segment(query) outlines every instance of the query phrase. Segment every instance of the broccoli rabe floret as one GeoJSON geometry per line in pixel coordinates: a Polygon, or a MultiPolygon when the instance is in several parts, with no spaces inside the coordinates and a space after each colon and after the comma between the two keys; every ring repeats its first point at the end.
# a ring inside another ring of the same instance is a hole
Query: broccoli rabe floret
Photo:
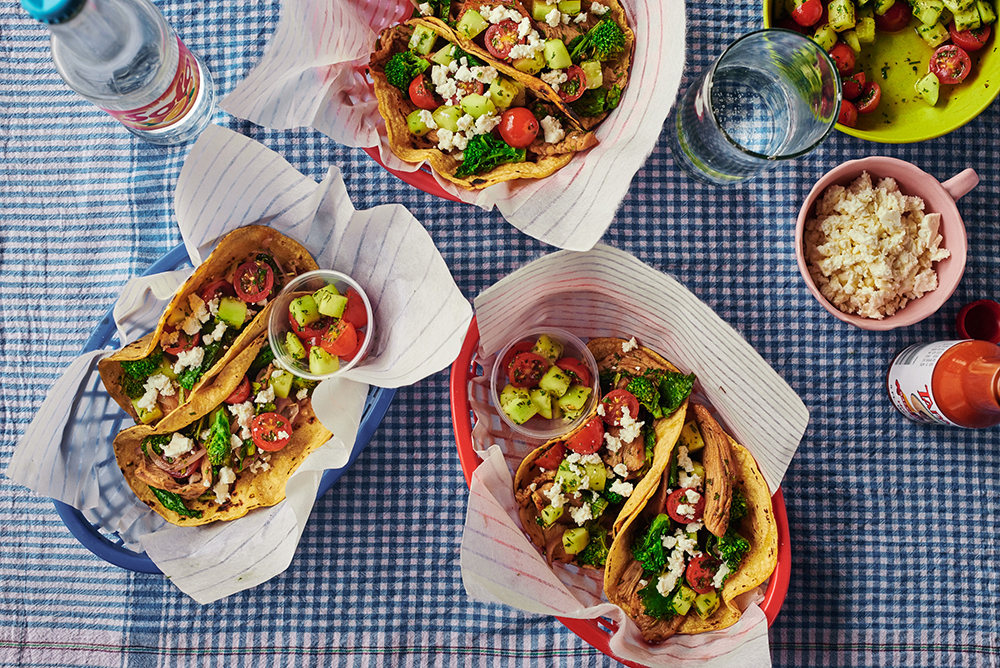
{"type": "Polygon", "coordinates": [[[523,162],[526,157],[526,149],[512,147],[502,140],[495,137],[491,134],[477,135],[469,141],[464,151],[463,160],[456,171],[456,176],[462,178],[487,172],[501,164],[515,162],[523,162]]]}
{"type": "Polygon", "coordinates": [[[625,34],[619,25],[613,20],[609,18],[604,18],[586,33],[574,46],[571,53],[571,57],[575,63],[586,54],[602,61],[625,49],[626,43],[625,34]]]}
{"type": "Polygon", "coordinates": [[[664,415],[668,415],[677,409],[692,392],[696,378],[695,374],[685,375],[679,372],[667,371],[660,382],[661,404],[661,409],[664,415]]]}
{"type": "Polygon", "coordinates": [[[404,92],[408,92],[409,85],[415,77],[425,71],[429,66],[429,62],[411,51],[405,51],[393,55],[385,65],[384,72],[389,83],[404,92]]]}
{"type": "Polygon", "coordinates": [[[142,441],[141,446],[144,452],[148,452],[151,447],[156,454],[161,455],[165,446],[171,441],[171,435],[161,435],[152,435],[145,437],[142,441]]]}
{"type": "Polygon", "coordinates": [[[160,367],[163,357],[163,350],[158,345],[151,354],[142,359],[121,361],[121,367],[124,373],[137,380],[145,381],[151,375],[160,367]]]}
{"type": "Polygon", "coordinates": [[[631,378],[626,389],[636,397],[640,404],[650,411],[654,418],[658,419],[663,416],[660,404],[660,394],[659,389],[652,379],[646,376],[631,378]]]}
{"type": "Polygon", "coordinates": [[[750,543],[730,526],[722,537],[710,536],[706,545],[706,551],[715,555],[725,563],[731,573],[738,571],[743,559],[750,549],[750,543]]]}
{"type": "Polygon", "coordinates": [[[603,568],[607,558],[609,549],[608,542],[608,532],[604,527],[598,524],[594,524],[588,528],[590,536],[590,539],[587,545],[576,557],[577,562],[599,568],[603,568]]]}
{"type": "Polygon", "coordinates": [[[658,514],[646,531],[641,533],[632,546],[633,557],[643,565],[644,570],[648,572],[659,573],[664,570],[668,555],[663,545],[662,536],[670,531],[670,517],[666,514],[658,514]]]}
{"type": "Polygon", "coordinates": [[[618,493],[614,492],[609,489],[604,489],[606,490],[602,493],[604,497],[608,502],[611,505],[622,503],[625,499],[625,497],[618,493]]]}
{"type": "Polygon", "coordinates": [[[736,489],[732,491],[730,510],[730,524],[737,521],[741,520],[747,516],[748,512],[746,497],[741,490],[736,489]]]}
{"type": "Polygon", "coordinates": [[[134,378],[127,373],[123,373],[119,378],[119,387],[124,394],[131,399],[136,399],[144,395],[145,391],[144,384],[146,379],[138,379],[134,378]]]}

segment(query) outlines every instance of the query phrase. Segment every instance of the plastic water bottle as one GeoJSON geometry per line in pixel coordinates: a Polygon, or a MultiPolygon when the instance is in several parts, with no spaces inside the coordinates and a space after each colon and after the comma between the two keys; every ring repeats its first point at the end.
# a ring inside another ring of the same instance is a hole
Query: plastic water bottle
{"type": "Polygon", "coordinates": [[[56,68],[69,87],[121,122],[133,134],[153,144],[176,144],[193,139],[208,125],[215,108],[214,86],[210,73],[202,61],[188,50],[156,7],[147,0],[21,0],[22,6],[35,19],[48,25],[51,32],[51,51],[56,68]]]}

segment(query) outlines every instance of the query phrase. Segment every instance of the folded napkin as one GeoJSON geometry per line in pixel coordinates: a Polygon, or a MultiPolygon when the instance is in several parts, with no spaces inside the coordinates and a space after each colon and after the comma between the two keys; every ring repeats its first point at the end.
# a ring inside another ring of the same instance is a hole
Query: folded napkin
{"type": "MultiPolygon", "coordinates": [[[[560,248],[588,250],[603,236],[635,175],[654,148],[679,86],[684,63],[685,13],[683,0],[625,0],[624,5],[636,38],[630,82],[618,109],[596,130],[600,145],[575,157],[571,163],[548,178],[502,183],[480,191],[466,191],[439,177],[441,188],[462,200],[490,210],[495,205],[509,222],[526,234],[560,248]]],[[[358,147],[377,147],[383,164],[393,169],[410,173],[420,166],[402,162],[389,150],[374,94],[363,73],[379,32],[410,17],[414,6],[404,0],[283,0],[281,20],[260,63],[220,104],[228,113],[278,130],[301,126],[313,127],[340,143],[358,147]]]]}
{"type": "MultiPolygon", "coordinates": [[[[74,361],[53,387],[17,447],[5,474],[36,492],[74,506],[104,531],[117,533],[129,550],[144,550],[170,580],[199,603],[207,603],[261,583],[287,569],[310,512],[324,471],[344,467],[353,451],[369,384],[392,388],[411,384],[449,365],[458,355],[472,312],[427,232],[402,205],[386,205],[362,212],[354,209],[339,171],[334,166],[320,185],[296,172],[284,159],[251,139],[211,125],[191,150],[176,187],[176,216],[192,265],[200,264],[227,232],[249,223],[266,224],[304,244],[320,266],[349,274],[365,288],[373,307],[377,330],[375,346],[360,365],[316,387],[312,403],[319,419],[335,436],[309,456],[288,482],[286,500],[270,508],[261,508],[238,520],[195,527],[177,527],[167,523],[135,497],[118,469],[112,447],[113,438],[132,422],[103,389],[96,363],[112,350],[89,351],[74,361]]],[[[131,280],[113,309],[122,346],[152,330],[169,300],[193,269],[181,269],[131,280]]]]}
{"type": "Polygon", "coordinates": [[[766,618],[758,606],[762,595],[750,595],[742,602],[749,607],[737,624],[727,629],[693,636],[675,636],[659,646],[646,645],[633,621],[603,596],[602,573],[559,565],[551,569],[522,531],[513,492],[513,474],[523,458],[542,442],[515,434],[500,419],[490,400],[490,372],[498,351],[528,329],[551,327],[567,330],[586,340],[598,337],[636,338],[639,343],[662,354],[683,372],[697,374],[696,392],[700,402],[707,403],[727,431],[753,454],[772,492],[776,491],[808,423],[808,411],[797,395],[741,336],[681,284],[622,251],[601,244],[587,253],[557,252],[530,263],[483,292],[475,301],[481,341],[476,360],[487,372],[472,381],[469,397],[477,419],[472,438],[484,461],[474,473],[461,549],[462,575],[468,594],[477,600],[506,603],[530,612],[582,619],[610,618],[620,626],[609,643],[617,657],[651,666],[770,666],[766,618]]]}

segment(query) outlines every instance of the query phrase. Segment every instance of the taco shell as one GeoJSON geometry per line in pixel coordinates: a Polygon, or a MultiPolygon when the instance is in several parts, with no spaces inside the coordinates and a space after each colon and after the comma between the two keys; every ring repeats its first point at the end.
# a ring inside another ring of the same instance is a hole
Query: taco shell
{"type": "Polygon", "coordinates": [[[247,469],[236,473],[236,480],[230,485],[230,499],[220,505],[211,500],[189,500],[185,503],[189,509],[202,511],[202,518],[180,515],[162,506],[146,483],[136,477],[136,471],[144,457],[140,447],[143,439],[150,435],[169,434],[184,428],[216,409],[232,390],[224,393],[217,390],[216,384],[226,386],[238,384],[254,360],[259,350],[268,344],[266,335],[261,335],[237,355],[234,360],[218,372],[216,383],[193,395],[185,408],[184,419],[175,419],[170,427],[139,425],[124,430],[115,438],[113,446],[118,465],[133,492],[148,506],[172,524],[180,526],[194,526],[239,518],[256,508],[275,505],[284,499],[286,483],[308,455],[331,438],[333,434],[324,427],[316,417],[309,401],[303,404],[289,442],[285,447],[270,454],[269,469],[255,472],[247,469]]]}
{"type": "MultiPolygon", "coordinates": [[[[296,274],[319,269],[311,255],[301,244],[269,227],[256,225],[237,228],[224,237],[213,251],[182,285],[167,306],[154,331],[99,362],[98,369],[105,387],[113,399],[138,423],[139,417],[130,399],[121,389],[119,382],[123,372],[120,362],[144,359],[154,351],[173,313],[184,308],[190,294],[196,294],[211,281],[224,276],[234,263],[247,258],[256,251],[266,251],[272,254],[278,264],[287,271],[289,267],[296,267],[296,274]]],[[[241,376],[220,377],[219,371],[234,360],[247,345],[266,331],[269,305],[243,329],[220,359],[205,373],[186,395],[190,398],[211,384],[214,388],[207,401],[211,401],[221,393],[223,399],[236,388],[241,376]]],[[[174,430],[185,423],[185,416],[190,410],[189,401],[182,404],[156,422],[146,426],[162,426],[174,430]]]]}

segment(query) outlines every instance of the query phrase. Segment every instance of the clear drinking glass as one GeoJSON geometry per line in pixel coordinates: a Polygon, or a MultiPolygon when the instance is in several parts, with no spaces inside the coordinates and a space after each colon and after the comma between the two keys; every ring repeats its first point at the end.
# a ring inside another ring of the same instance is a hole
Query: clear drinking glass
{"type": "Polygon", "coordinates": [[[841,99],[840,81],[835,66],[825,51],[809,38],[788,30],[767,29],[747,34],[736,41],[695,81],[675,107],[668,121],[668,139],[675,162],[696,179],[713,184],[731,184],[751,177],[774,166],[777,160],[792,159],[810,152],[826,137],[837,121],[841,99]]]}

